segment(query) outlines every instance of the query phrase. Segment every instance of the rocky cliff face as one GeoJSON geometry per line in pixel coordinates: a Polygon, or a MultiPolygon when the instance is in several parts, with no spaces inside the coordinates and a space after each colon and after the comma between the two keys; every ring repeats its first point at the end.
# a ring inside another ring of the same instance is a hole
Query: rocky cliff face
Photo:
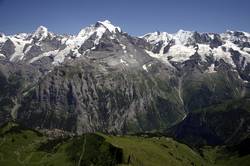
{"type": "Polygon", "coordinates": [[[119,133],[165,131],[169,128],[184,120],[189,113],[199,109],[222,103],[227,100],[231,100],[249,97],[249,64],[250,35],[246,33],[229,31],[223,34],[188,32],[182,30],[174,34],[156,32],[148,34],[142,37],[133,37],[123,32],[120,28],[113,25],[108,21],[103,21],[81,30],[77,36],[66,36],[53,34],[44,27],[40,27],[33,34],[21,34],[10,36],[1,35],[0,40],[1,102],[1,111],[0,118],[7,120],[13,119],[28,126],[35,128],[41,128],[52,129],[56,128],[78,133],[99,131],[119,133]],[[12,93],[11,89],[15,89],[12,93]]]}

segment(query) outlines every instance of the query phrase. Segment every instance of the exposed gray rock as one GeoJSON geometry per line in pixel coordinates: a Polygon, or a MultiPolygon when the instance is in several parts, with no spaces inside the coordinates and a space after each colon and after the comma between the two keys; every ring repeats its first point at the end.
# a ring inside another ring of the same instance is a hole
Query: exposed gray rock
{"type": "Polygon", "coordinates": [[[0,53],[4,55],[8,58],[13,54],[14,54],[15,50],[15,46],[13,42],[9,39],[6,40],[6,41],[2,46],[0,50],[0,53]]]}

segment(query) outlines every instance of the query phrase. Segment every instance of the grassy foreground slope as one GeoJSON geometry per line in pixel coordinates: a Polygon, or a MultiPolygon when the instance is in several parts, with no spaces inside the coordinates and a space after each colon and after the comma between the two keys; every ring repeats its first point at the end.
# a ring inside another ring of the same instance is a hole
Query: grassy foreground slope
{"type": "Polygon", "coordinates": [[[123,161],[128,164],[129,162],[131,165],[140,166],[140,165],[147,166],[156,166],[173,165],[177,166],[186,165],[205,165],[206,163],[204,159],[196,152],[187,146],[183,144],[177,142],[170,138],[164,137],[154,137],[150,138],[131,136],[123,136],[119,137],[115,136],[104,136],[107,140],[109,142],[117,147],[123,149],[123,161]]]}
{"type": "Polygon", "coordinates": [[[172,165],[176,166],[189,165],[202,165],[206,166],[213,165],[238,165],[245,166],[249,165],[250,155],[246,154],[240,156],[234,151],[227,153],[224,148],[220,147],[215,148],[209,147],[204,147],[198,152],[183,144],[177,142],[171,138],[163,137],[133,136],[108,136],[100,133],[94,134],[86,134],[81,136],[64,138],[50,138],[34,130],[27,129],[13,123],[8,123],[0,128],[0,166],[41,166],[58,166],[89,166],[93,165],[100,166],[124,165],[137,166],[165,166],[172,165]]]}
{"type": "Polygon", "coordinates": [[[36,166],[40,165],[53,166],[70,166],[79,165],[83,166],[96,165],[117,165],[117,163],[121,163],[122,154],[122,150],[106,142],[104,138],[100,136],[93,134],[87,134],[80,137],[66,138],[62,138],[50,139],[47,137],[36,131],[23,128],[21,126],[11,123],[4,125],[0,130],[0,166],[19,166],[23,165],[28,166],[36,166]]]}
{"type": "Polygon", "coordinates": [[[171,138],[163,137],[152,137],[150,138],[130,136],[123,136],[119,137],[115,136],[104,136],[107,140],[107,141],[120,148],[123,149],[123,162],[130,160],[130,165],[141,166],[179,166],[193,165],[214,166],[250,166],[249,141],[240,146],[245,146],[244,148],[235,146],[219,146],[215,147],[207,146],[203,147],[198,150],[194,150],[184,144],[180,143],[176,141],[171,138]]]}

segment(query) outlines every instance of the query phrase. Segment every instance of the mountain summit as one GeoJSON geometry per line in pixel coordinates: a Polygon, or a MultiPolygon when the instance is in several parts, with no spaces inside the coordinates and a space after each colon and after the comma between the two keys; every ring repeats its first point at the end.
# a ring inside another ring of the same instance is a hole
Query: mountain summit
{"type": "Polygon", "coordinates": [[[42,40],[48,36],[48,29],[47,28],[43,26],[39,26],[35,32],[33,33],[32,37],[37,39],[42,40]]]}
{"type": "Polygon", "coordinates": [[[104,20],[106,21],[98,21],[95,26],[97,27],[101,25],[108,29],[112,34],[112,32],[115,33],[116,31],[121,32],[121,28],[119,27],[117,27],[113,25],[112,24],[109,20],[104,20]]]}

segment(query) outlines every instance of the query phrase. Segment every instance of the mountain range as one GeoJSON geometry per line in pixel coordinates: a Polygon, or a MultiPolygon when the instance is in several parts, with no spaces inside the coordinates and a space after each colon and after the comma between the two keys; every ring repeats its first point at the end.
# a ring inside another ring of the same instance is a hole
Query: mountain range
{"type": "Polygon", "coordinates": [[[34,33],[22,33],[14,35],[8,35],[0,34],[0,125],[12,121],[33,129],[44,130],[58,130],[79,135],[85,133],[102,132],[110,134],[161,133],[172,137],[191,146],[237,144],[249,137],[250,129],[250,32],[228,31],[224,33],[203,33],[180,30],[176,33],[159,32],[149,33],[139,37],[132,36],[125,32],[120,27],[114,26],[110,21],[106,20],[84,28],[76,35],[59,35],[48,31],[46,27],[40,26],[34,33]]]}

